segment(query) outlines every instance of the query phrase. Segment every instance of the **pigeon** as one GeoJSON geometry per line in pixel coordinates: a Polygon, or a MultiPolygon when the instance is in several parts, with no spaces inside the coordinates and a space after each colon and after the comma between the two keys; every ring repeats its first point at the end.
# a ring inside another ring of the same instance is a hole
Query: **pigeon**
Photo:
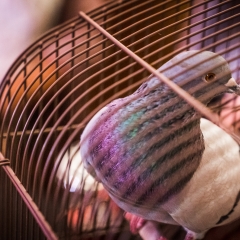
{"type": "MultiPolygon", "coordinates": [[[[86,169],[95,179],[101,183],[118,206],[128,213],[133,214],[139,220],[134,223],[138,225],[147,220],[182,226],[187,232],[185,239],[202,239],[207,231],[216,226],[226,224],[240,217],[240,168],[239,145],[229,134],[213,123],[206,119],[189,104],[154,75],[150,75],[142,85],[132,94],[126,97],[114,100],[97,112],[89,122],[81,135],[80,144],[80,153],[86,169]]],[[[240,94],[240,87],[232,77],[229,65],[223,57],[213,52],[192,50],[181,52],[160,67],[159,71],[199,101],[207,106],[214,97],[226,93],[240,94]]]]}

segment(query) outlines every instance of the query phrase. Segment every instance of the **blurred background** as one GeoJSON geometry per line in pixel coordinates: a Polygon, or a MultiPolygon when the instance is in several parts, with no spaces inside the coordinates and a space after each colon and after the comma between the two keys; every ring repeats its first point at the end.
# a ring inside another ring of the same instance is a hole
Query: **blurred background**
{"type": "Polygon", "coordinates": [[[76,0],[72,1],[64,0],[14,0],[10,1],[6,0],[0,0],[0,29],[1,33],[0,40],[0,82],[11,65],[18,56],[32,43],[49,29],[77,15],[80,10],[87,12],[100,6],[107,2],[109,0],[76,0]]]}

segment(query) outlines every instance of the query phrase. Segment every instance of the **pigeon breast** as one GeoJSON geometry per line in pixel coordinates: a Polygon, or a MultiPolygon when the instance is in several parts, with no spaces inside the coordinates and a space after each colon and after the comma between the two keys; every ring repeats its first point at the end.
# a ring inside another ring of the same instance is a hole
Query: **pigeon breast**
{"type": "Polygon", "coordinates": [[[103,112],[89,138],[88,150],[90,154],[90,164],[94,169],[96,175],[101,181],[114,199],[121,205],[122,198],[125,200],[123,209],[127,211],[136,211],[144,213],[144,209],[153,210],[166,202],[172,197],[180,192],[191,178],[200,163],[204,149],[204,144],[200,127],[200,118],[196,111],[186,103],[172,91],[164,89],[161,85],[155,89],[151,87],[155,84],[150,81],[139,87],[141,88],[134,93],[138,95],[142,93],[143,97],[134,99],[134,95],[114,102],[108,105],[105,112],[103,112]]]}

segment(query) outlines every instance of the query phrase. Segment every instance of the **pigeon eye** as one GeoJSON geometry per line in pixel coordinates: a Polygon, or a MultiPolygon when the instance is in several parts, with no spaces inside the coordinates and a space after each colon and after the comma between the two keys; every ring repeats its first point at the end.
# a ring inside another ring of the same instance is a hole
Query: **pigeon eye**
{"type": "Polygon", "coordinates": [[[215,74],[213,73],[209,73],[205,75],[204,79],[208,82],[210,82],[215,79],[215,74]]]}

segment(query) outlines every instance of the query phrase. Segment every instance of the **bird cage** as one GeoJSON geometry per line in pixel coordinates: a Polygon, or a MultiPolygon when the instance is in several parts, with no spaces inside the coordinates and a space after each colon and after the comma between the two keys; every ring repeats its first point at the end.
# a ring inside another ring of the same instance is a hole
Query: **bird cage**
{"type": "MultiPolygon", "coordinates": [[[[117,1],[113,0],[88,13],[81,12],[74,18],[50,30],[25,50],[16,60],[0,83],[0,235],[0,239],[140,239],[138,235],[133,235],[129,230],[129,224],[124,217],[124,213],[110,198],[102,186],[86,172],[79,154],[79,142],[82,131],[94,114],[112,100],[132,94],[146,79],[150,75],[164,63],[180,52],[188,50],[207,50],[217,53],[225,58],[229,64],[234,78],[239,82],[240,4],[236,1],[204,0],[188,1],[127,0],[117,1]]],[[[227,95],[213,100],[211,111],[207,107],[200,108],[197,101],[192,103],[202,114],[211,119],[218,116],[228,129],[237,136],[239,131],[238,97],[227,95]]],[[[212,230],[216,239],[225,239],[232,234],[240,236],[238,229],[240,222],[232,224],[231,232],[228,227],[220,227],[212,230]]],[[[170,239],[184,239],[184,231],[180,228],[160,225],[170,239]]],[[[192,100],[182,95],[189,104],[192,100]]],[[[211,239],[209,234],[205,239],[211,239]]]]}

